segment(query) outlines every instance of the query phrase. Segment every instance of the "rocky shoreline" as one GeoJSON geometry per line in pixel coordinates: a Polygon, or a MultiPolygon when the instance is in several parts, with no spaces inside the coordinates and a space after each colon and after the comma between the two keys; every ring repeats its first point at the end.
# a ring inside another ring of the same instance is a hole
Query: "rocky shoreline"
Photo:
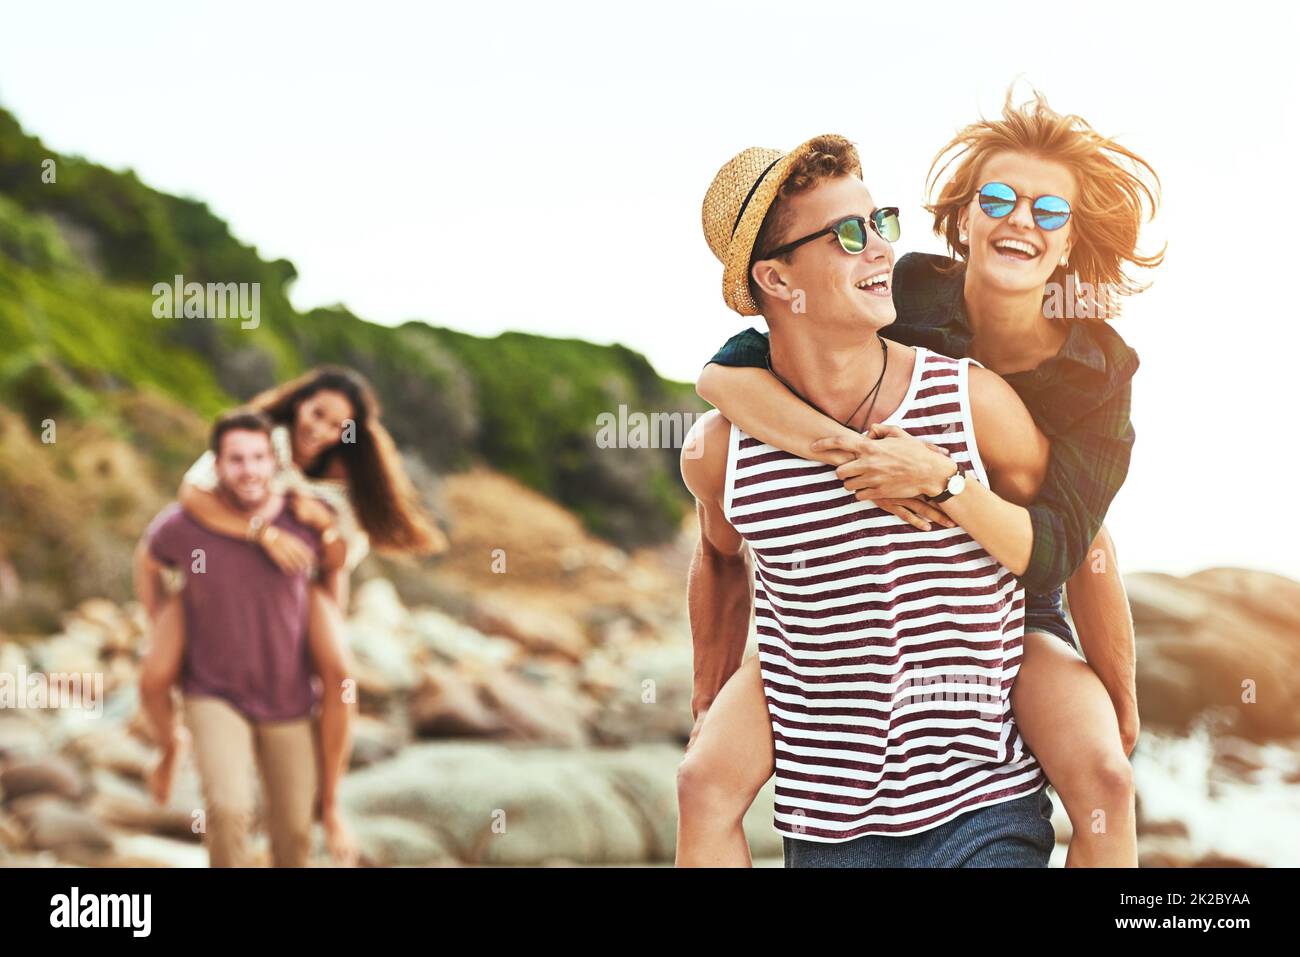
{"type": "MultiPolygon", "coordinates": [[[[434,606],[405,607],[390,580],[374,577],[358,587],[348,632],[356,657],[360,707],[352,766],[341,793],[369,866],[662,865],[672,862],[675,827],[675,772],[690,725],[691,658],[680,606],[670,610],[654,630],[627,609],[602,616],[598,642],[557,604],[551,609],[503,597],[462,606],[455,615],[434,606]]],[[[1232,569],[1179,578],[1155,575],[1129,576],[1139,647],[1143,734],[1133,761],[1138,782],[1142,863],[1147,866],[1275,866],[1300,861],[1300,847],[1288,828],[1300,811],[1300,738],[1288,680],[1300,661],[1300,584],[1232,569]],[[1244,682],[1256,692],[1253,702],[1233,702],[1244,682]]],[[[170,805],[159,808],[147,795],[144,782],[155,758],[138,716],[135,683],[143,624],[138,607],[92,599],[67,615],[62,632],[36,642],[0,642],[0,673],[102,673],[102,712],[40,708],[0,708],[0,866],[205,866],[207,857],[193,823],[201,802],[193,766],[185,761],[170,805]]],[[[745,822],[755,858],[779,862],[782,842],[771,826],[770,783],[745,822]]],[[[1069,825],[1057,802],[1057,864],[1062,863],[1069,825]]],[[[319,840],[315,863],[329,864],[319,840]]]]}

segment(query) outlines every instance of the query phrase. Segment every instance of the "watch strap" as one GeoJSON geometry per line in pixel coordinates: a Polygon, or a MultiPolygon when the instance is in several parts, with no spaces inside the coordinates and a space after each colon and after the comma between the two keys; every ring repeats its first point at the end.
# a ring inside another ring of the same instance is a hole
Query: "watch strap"
{"type": "MultiPolygon", "coordinates": [[[[926,496],[926,500],[931,503],[936,504],[942,503],[952,497],[954,493],[946,487],[943,491],[935,496],[926,496]]],[[[969,470],[958,463],[956,473],[948,478],[949,483],[953,477],[960,476],[968,480],[969,470]]]]}

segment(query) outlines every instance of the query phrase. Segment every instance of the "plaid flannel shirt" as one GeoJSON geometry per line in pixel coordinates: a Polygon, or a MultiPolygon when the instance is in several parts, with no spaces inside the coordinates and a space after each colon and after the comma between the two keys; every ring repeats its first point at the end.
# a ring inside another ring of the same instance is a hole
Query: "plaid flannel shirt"
{"type": "MultiPolygon", "coordinates": [[[[1045,481],[1030,508],[1034,541],[1029,565],[1020,580],[1029,594],[1047,594],[1059,588],[1080,566],[1103,523],[1111,502],[1127,476],[1135,434],[1130,418],[1132,377],[1140,364],[1137,355],[1105,321],[1071,319],[1068,339],[1057,354],[1033,369],[1003,376],[1019,395],[1042,432],[1052,443],[1045,481]]],[[[880,331],[885,338],[911,346],[921,346],[956,359],[969,354],[972,334],[964,305],[964,267],[943,256],[909,253],[898,260],[893,271],[897,320],[880,331]]],[[[765,367],[769,346],[767,335],[750,327],[734,336],[709,360],[723,365],[765,367]]]]}

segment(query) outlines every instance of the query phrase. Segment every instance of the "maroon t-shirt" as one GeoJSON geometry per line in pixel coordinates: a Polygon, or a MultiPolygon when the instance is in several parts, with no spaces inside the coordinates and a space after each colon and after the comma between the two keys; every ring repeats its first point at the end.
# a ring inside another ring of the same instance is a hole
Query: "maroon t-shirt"
{"type": "MultiPolygon", "coordinates": [[[[149,550],[155,560],[181,571],[186,579],[181,593],[185,623],[185,647],[180,688],[187,694],[212,695],[226,701],[252,721],[285,721],[308,716],[315,702],[307,634],[309,583],[306,573],[291,575],[280,570],[257,544],[209,531],[173,502],[156,516],[146,533],[149,550]]],[[[314,549],[319,563],[322,549],[317,533],[296,520],[287,505],[272,523],[283,532],[300,537],[314,549]]]]}

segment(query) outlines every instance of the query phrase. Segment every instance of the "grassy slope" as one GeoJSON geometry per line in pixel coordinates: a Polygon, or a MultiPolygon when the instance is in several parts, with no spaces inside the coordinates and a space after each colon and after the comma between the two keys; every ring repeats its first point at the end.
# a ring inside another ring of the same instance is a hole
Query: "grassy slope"
{"type": "Polygon", "coordinates": [[[152,191],[132,174],[112,172],[81,159],[54,155],[0,110],[0,406],[0,546],[26,584],[36,579],[66,598],[123,587],[120,574],[82,575],[38,552],[41,536],[70,539],[75,550],[78,535],[102,538],[108,555],[133,521],[159,500],[202,441],[203,423],[222,408],[323,361],[351,364],[370,377],[385,407],[385,420],[400,444],[437,472],[484,461],[574,509],[593,530],[625,545],[659,541],[673,534],[686,505],[673,451],[601,450],[595,444],[596,416],[625,402],[631,409],[699,412],[703,407],[688,386],[661,379],[642,356],[623,347],[513,333],[486,339],[414,322],[394,329],[368,323],[339,306],[297,313],[286,293],[296,274],[289,261],[264,261],[200,203],[152,191]],[[178,273],[188,281],[261,283],[261,325],[242,331],[236,320],[156,319],[151,286],[178,273]],[[103,513],[99,499],[114,482],[151,489],[118,512],[119,529],[103,513]],[[144,474],[107,476],[102,460],[89,475],[85,448],[108,449],[114,442],[113,468],[144,474]],[[39,475],[51,507],[69,516],[68,522],[41,513],[45,500],[30,480],[39,475]],[[58,442],[39,443],[41,423],[57,422],[58,442]],[[56,182],[41,182],[42,160],[56,159],[56,182]],[[40,468],[22,466],[34,452],[45,453],[40,468]],[[95,507],[75,505],[89,491],[95,507]]]}

